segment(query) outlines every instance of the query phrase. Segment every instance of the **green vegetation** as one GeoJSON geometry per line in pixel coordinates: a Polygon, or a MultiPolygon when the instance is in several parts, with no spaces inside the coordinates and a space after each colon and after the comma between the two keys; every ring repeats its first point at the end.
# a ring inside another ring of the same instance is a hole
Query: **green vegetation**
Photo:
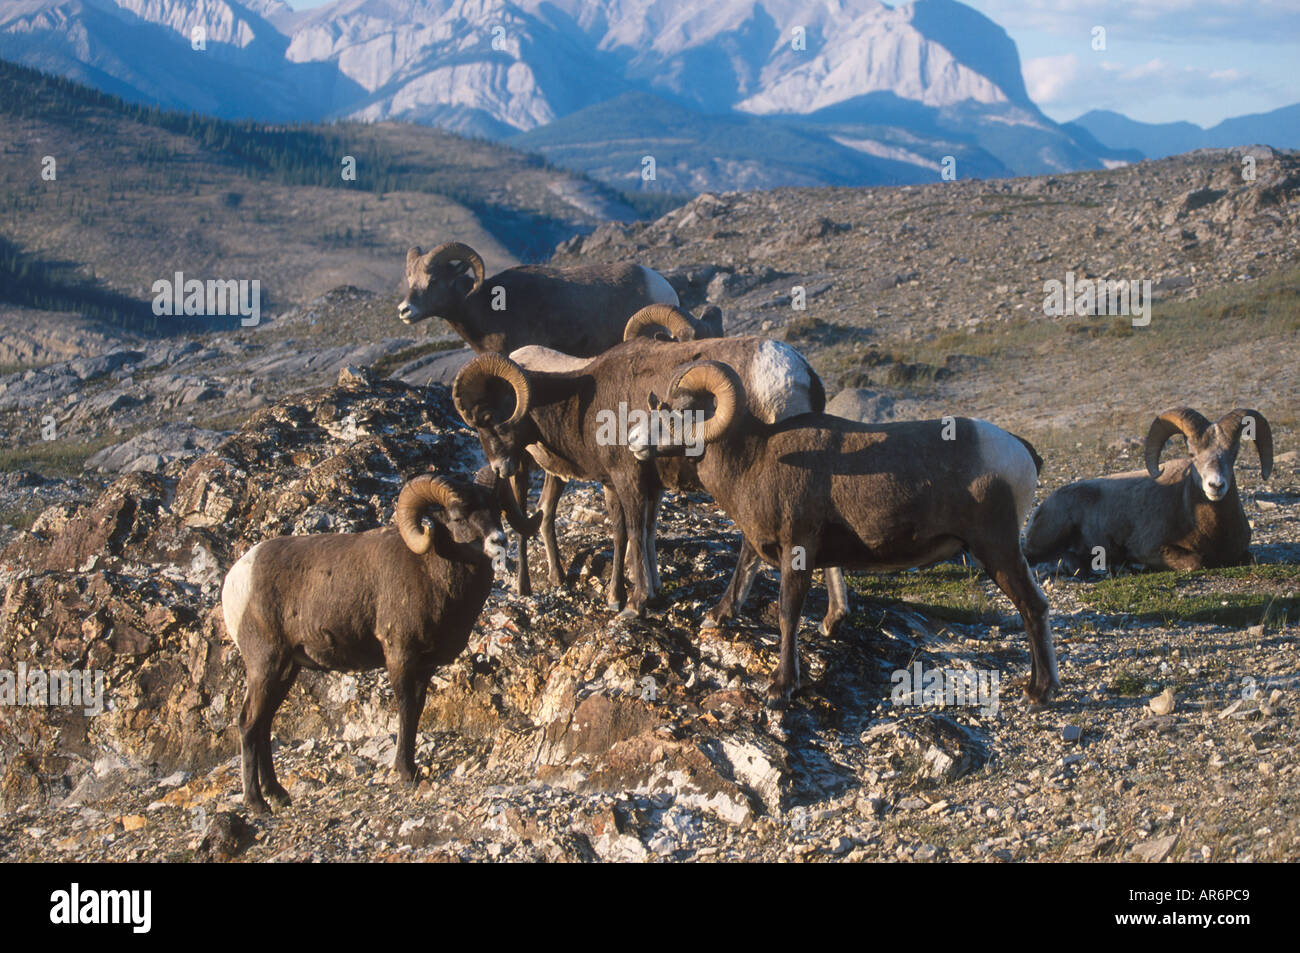
{"type": "MultiPolygon", "coordinates": [[[[37,309],[51,311],[75,311],[87,317],[134,329],[158,330],[158,319],[149,304],[112,291],[79,275],[76,268],[66,263],[51,263],[23,251],[7,239],[0,237],[0,300],[37,309]]],[[[191,323],[182,318],[171,320],[173,329],[191,323]]]]}
{"type": "MultiPolygon", "coordinates": [[[[283,184],[365,191],[381,196],[396,191],[438,193],[470,209],[499,240],[525,261],[548,258],[556,243],[573,235],[572,209],[542,189],[507,189],[511,177],[529,170],[560,171],[539,156],[524,153],[503,145],[429,129],[388,129],[358,122],[271,124],[249,120],[234,121],[134,104],[69,80],[0,60],[0,117],[82,124],[102,122],[105,113],[117,120],[153,127],[190,141],[177,143],[160,137],[141,140],[136,157],[153,188],[185,192],[199,189],[189,143],[215,156],[244,177],[283,184]],[[345,181],[340,173],[343,156],[355,158],[357,178],[345,181]]],[[[681,201],[675,196],[625,196],[580,174],[568,172],[612,200],[623,200],[641,212],[660,214],[681,201]]],[[[71,198],[68,211],[92,222],[103,210],[71,198]]],[[[25,197],[10,192],[4,211],[13,211],[25,197]]],[[[243,196],[229,191],[222,199],[237,208],[243,196]]]]}
{"type": "Polygon", "coordinates": [[[1300,565],[1256,565],[1191,573],[1149,572],[1106,578],[1079,588],[1078,598],[1095,610],[1110,614],[1126,613],[1167,624],[1198,622],[1243,627],[1263,624],[1270,628],[1300,619],[1300,565]]]}
{"type": "MultiPolygon", "coordinates": [[[[945,563],[924,569],[898,573],[850,575],[846,578],[854,593],[864,599],[888,603],[901,603],[928,616],[958,623],[996,623],[1002,615],[993,605],[986,592],[987,579],[983,572],[972,566],[945,563]]],[[[869,624],[874,618],[869,608],[858,613],[857,624],[869,624]]]]}
{"type": "Polygon", "coordinates": [[[378,377],[385,378],[393,371],[409,362],[430,354],[448,350],[459,349],[462,345],[462,341],[455,340],[432,341],[421,343],[385,356],[375,362],[372,369],[378,377]]]}
{"type": "Polygon", "coordinates": [[[35,471],[47,477],[71,477],[81,474],[86,459],[103,448],[123,442],[133,436],[133,431],[118,435],[107,434],[88,441],[80,442],[58,440],[48,441],[37,439],[32,442],[0,450],[0,472],[22,470],[35,471]]]}

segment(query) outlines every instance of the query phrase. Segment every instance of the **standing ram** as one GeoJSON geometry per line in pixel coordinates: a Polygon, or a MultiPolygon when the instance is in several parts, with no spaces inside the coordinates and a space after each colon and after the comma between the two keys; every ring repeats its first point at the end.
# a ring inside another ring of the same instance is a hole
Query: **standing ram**
{"type": "MultiPolygon", "coordinates": [[[[639,309],[652,304],[678,305],[678,296],[666,279],[649,268],[629,263],[584,265],[561,269],[537,265],[515,266],[486,277],[484,261],[469,245],[450,241],[424,254],[418,246],[409,248],[405,265],[408,292],[398,309],[400,319],[408,325],[440,315],[474,351],[507,353],[528,345],[539,345],[582,357],[594,356],[621,342],[625,322],[639,309]]],[[[721,336],[720,313],[717,324],[694,328],[698,336],[721,336]]]]}
{"type": "Polygon", "coordinates": [[[504,507],[513,522],[521,518],[510,493],[501,491],[490,472],[481,472],[478,483],[422,475],[405,484],[396,503],[393,526],[360,533],[278,537],[253,545],[227,573],[221,593],[225,627],[242,655],[246,670],[246,695],[240,718],[243,793],[246,806],[258,814],[269,811],[263,794],[285,807],[290,797],[276,779],[271,750],[271,723],[302,668],[349,672],[386,667],[398,705],[399,729],[394,767],[400,780],[415,780],[415,737],[431,674],[461,653],[492,587],[494,571],[504,567],[505,538],[498,515],[504,507]]]}
{"type": "MultiPolygon", "coordinates": [[[[629,446],[598,439],[607,415],[622,408],[643,412],[651,391],[672,368],[683,362],[707,357],[727,360],[746,369],[754,412],[760,418],[783,419],[807,406],[825,406],[820,378],[793,347],[761,337],[675,342],[636,337],[567,371],[531,371],[503,355],[482,355],[464,368],[453,385],[453,398],[462,417],[477,430],[486,456],[501,477],[513,476],[531,455],[549,473],[562,478],[600,481],[605,487],[614,532],[614,564],[606,599],[614,609],[626,603],[625,615],[639,615],[653,590],[656,573],[651,563],[650,531],[663,488],[697,486],[693,459],[657,460],[629,433],[629,446]],[[624,547],[627,546],[634,593],[627,599],[624,579],[624,547]]],[[[554,538],[554,500],[543,499],[543,537],[555,574],[558,575],[559,552],[554,538]]],[[[833,596],[843,588],[834,586],[826,624],[831,630],[845,612],[833,596]]]]}
{"type": "MultiPolygon", "coordinates": [[[[1043,705],[1059,687],[1046,600],[1020,551],[1019,529],[1032,503],[1040,460],[1027,442],[982,420],[962,418],[868,425],[825,414],[807,414],[774,424],[760,422],[748,410],[742,381],[732,367],[714,360],[686,363],[663,377],[668,399],[650,398],[649,408],[672,414],[714,408],[701,434],[705,450],[696,467],[702,484],[738,526],[753,554],[780,569],[780,660],[767,697],[779,704],[799,687],[797,628],[814,568],[830,566],[879,572],[925,566],[968,550],[1015,606],[1024,621],[1030,644],[1031,674],[1026,696],[1043,705]]],[[[677,447],[659,447],[657,453],[681,453],[677,447]]],[[[745,583],[739,571],[732,587],[745,583]]]]}

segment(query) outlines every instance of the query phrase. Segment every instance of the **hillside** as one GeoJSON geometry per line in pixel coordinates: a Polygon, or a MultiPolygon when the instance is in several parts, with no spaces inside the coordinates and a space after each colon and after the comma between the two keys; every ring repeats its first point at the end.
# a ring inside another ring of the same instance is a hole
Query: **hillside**
{"type": "Polygon", "coordinates": [[[276,309],[260,326],[122,331],[73,310],[16,305],[0,313],[14,367],[0,372],[0,667],[87,668],[105,673],[105,709],[0,705],[0,853],[15,860],[1012,860],[1283,861],[1300,855],[1296,812],[1300,586],[1300,363],[1300,155],[1253,146],[1257,178],[1241,180],[1243,150],[1204,151],[1109,171],[885,188],[784,189],[702,195],[652,221],[604,222],[564,206],[587,183],[494,147],[416,129],[374,128],[371,160],[394,176],[379,192],[325,182],[333,161],[295,161],[345,146],[352,126],[271,129],[137,113],[91,96],[32,114],[6,99],[3,233],[38,304],[95,304],[68,294],[129,295],[178,267],[268,274],[276,309]],[[409,329],[394,318],[404,244],[468,237],[496,263],[569,223],[552,262],[637,260],[663,271],[690,308],[719,303],[728,329],[785,338],[807,354],[832,395],[845,387],[879,419],[979,415],[1029,438],[1045,458],[1038,498],[1076,477],[1140,467],[1140,440],[1155,412],[1187,403],[1213,416],[1242,405],[1266,414],[1277,446],[1275,475],[1263,484],[1253,447],[1237,463],[1256,565],[1188,574],[1120,572],[1100,580],[1046,579],[1064,691],[1042,712],[1025,704],[1026,638],[1011,604],[971,565],[958,559],[911,573],[850,575],[852,614],[834,638],[816,633],[826,596],[815,584],[800,636],[805,688],[780,712],[761,703],[776,657],[774,574],[763,575],[735,626],[703,631],[699,622],[733,564],[735,528],[702,493],[667,497],[658,535],[665,588],[642,621],[620,623],[602,599],[612,555],[599,485],[574,485],[560,501],[559,530],[569,586],[520,598],[499,578],[466,652],[437,675],[422,720],[415,791],[391,787],[393,697],[382,674],[304,674],[275,723],[276,761],[295,804],[270,819],[250,817],[240,804],[235,723],[244,675],[217,608],[222,573],[255,541],[286,533],[355,532],[388,522],[401,480],[425,470],[470,473],[483,461],[444,386],[459,343],[437,320],[409,329]],[[1151,321],[1044,314],[1044,283],[1071,275],[1152,283],[1151,321]],[[896,705],[891,674],[914,665],[999,676],[997,707],[896,705]],[[428,142],[454,149],[461,200],[442,197],[428,142]],[[11,177],[71,142],[55,188],[11,177]],[[491,233],[489,207],[543,221],[537,233],[491,233]],[[1146,704],[1167,689],[1177,701],[1165,715],[1146,704]]]}
{"type": "MultiPolygon", "coordinates": [[[[193,277],[260,279],[265,310],[288,307],[341,284],[388,292],[399,284],[406,247],[452,233],[475,245],[493,267],[546,256],[555,242],[610,218],[633,218],[636,213],[611,191],[510,149],[422,127],[399,125],[270,126],[152,110],[12,64],[0,62],[0,148],[6,158],[0,177],[0,236],[11,251],[1,261],[25,260],[28,271],[45,273],[52,281],[134,300],[147,310],[153,282],[181,270],[193,277]],[[55,161],[53,182],[42,178],[46,155],[55,161]],[[355,159],[355,179],[343,179],[346,156],[355,159]]],[[[23,295],[16,281],[5,296],[10,304],[68,310],[78,299],[71,293],[58,297],[40,289],[23,295]]]]}

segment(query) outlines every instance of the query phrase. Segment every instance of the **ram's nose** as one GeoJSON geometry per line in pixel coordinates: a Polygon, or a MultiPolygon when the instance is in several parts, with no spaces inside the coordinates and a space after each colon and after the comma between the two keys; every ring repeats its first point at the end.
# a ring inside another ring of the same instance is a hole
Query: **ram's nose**
{"type": "Polygon", "coordinates": [[[403,300],[398,307],[398,316],[403,323],[411,324],[412,309],[409,303],[403,300]]]}

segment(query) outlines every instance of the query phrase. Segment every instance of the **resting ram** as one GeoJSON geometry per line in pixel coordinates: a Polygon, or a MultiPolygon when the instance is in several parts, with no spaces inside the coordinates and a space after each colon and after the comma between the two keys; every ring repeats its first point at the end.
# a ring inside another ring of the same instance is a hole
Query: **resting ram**
{"type": "MultiPolygon", "coordinates": [[[[1046,600],[1020,551],[1019,527],[1032,504],[1040,460],[1027,442],[984,421],[964,418],[868,425],[817,412],[768,425],[748,412],[742,381],[729,365],[711,360],[685,363],[662,378],[668,399],[650,396],[649,408],[670,414],[714,408],[701,434],[705,450],[696,467],[700,481],[742,532],[750,552],[780,569],[780,661],[768,692],[769,702],[779,703],[799,687],[797,628],[814,568],[830,567],[883,571],[923,566],[968,550],[1013,603],[1023,619],[1030,642],[1031,675],[1026,695],[1035,703],[1045,704],[1059,687],[1046,600]]],[[[746,580],[739,571],[725,599],[737,599],[746,580]]],[[[656,453],[681,453],[678,448],[659,446],[656,453]]]]}
{"type": "Polygon", "coordinates": [[[404,486],[396,503],[393,526],[360,533],[281,537],[260,542],[247,551],[228,572],[221,593],[226,628],[246,664],[246,695],[240,718],[243,793],[246,806],[259,814],[269,811],[263,794],[286,806],[290,798],[275,776],[270,741],[272,720],[302,668],[339,672],[387,668],[398,706],[399,732],[394,767],[400,780],[415,779],[415,734],[432,672],[461,653],[491,588],[495,570],[504,568],[504,536],[498,514],[503,507],[516,519],[511,493],[499,491],[489,470],[476,483],[431,476],[416,477],[404,486]]]}
{"type": "Polygon", "coordinates": [[[1190,407],[1164,411],[1152,422],[1145,443],[1146,469],[1072,483],[1052,493],[1036,511],[1026,531],[1025,552],[1032,563],[1050,563],[1053,568],[1072,573],[1133,562],[1151,568],[1185,570],[1238,565],[1250,562],[1249,545],[1251,530],[1238,493],[1234,470],[1243,435],[1253,440],[1261,462],[1261,477],[1266,480],[1272,471],[1273,449],[1270,425],[1261,413],[1248,409],[1235,409],[1214,424],[1190,407]],[[1159,465],[1160,454],[1170,438],[1179,433],[1185,435],[1191,456],[1159,465]]]}
{"type": "MultiPolygon", "coordinates": [[[[530,456],[549,473],[564,479],[594,480],[604,484],[614,533],[614,565],[606,598],[614,609],[626,604],[627,615],[639,614],[655,587],[651,534],[658,502],[665,486],[689,488],[698,486],[692,459],[656,460],[637,450],[638,433],[631,427],[624,442],[600,439],[603,425],[620,407],[643,414],[651,390],[675,365],[704,357],[724,358],[747,370],[754,413],[766,419],[782,419],[809,406],[825,406],[821,381],[802,356],[788,345],[759,337],[681,342],[635,338],[567,371],[534,372],[501,355],[482,355],[463,369],[453,386],[453,397],[463,418],[477,430],[487,458],[501,476],[514,476],[530,456]],[[624,576],[625,545],[634,591],[627,599],[624,576]]],[[[559,556],[554,534],[554,499],[543,495],[542,512],[543,535],[555,580],[559,575],[559,556]]],[[[844,612],[833,600],[826,624],[832,628],[844,612]]]]}
{"type": "MultiPolygon", "coordinates": [[[[418,246],[408,249],[406,264],[408,292],[398,309],[400,319],[409,325],[433,316],[441,316],[475,351],[507,353],[530,344],[553,348],[575,356],[594,356],[621,342],[625,322],[642,307],[654,304],[678,305],[678,296],[666,279],[653,270],[630,263],[585,265],[562,269],[534,265],[511,267],[487,277],[482,256],[463,243],[450,241],[424,254],[418,246]]],[[[721,336],[720,324],[693,329],[700,336],[721,336]]]]}

